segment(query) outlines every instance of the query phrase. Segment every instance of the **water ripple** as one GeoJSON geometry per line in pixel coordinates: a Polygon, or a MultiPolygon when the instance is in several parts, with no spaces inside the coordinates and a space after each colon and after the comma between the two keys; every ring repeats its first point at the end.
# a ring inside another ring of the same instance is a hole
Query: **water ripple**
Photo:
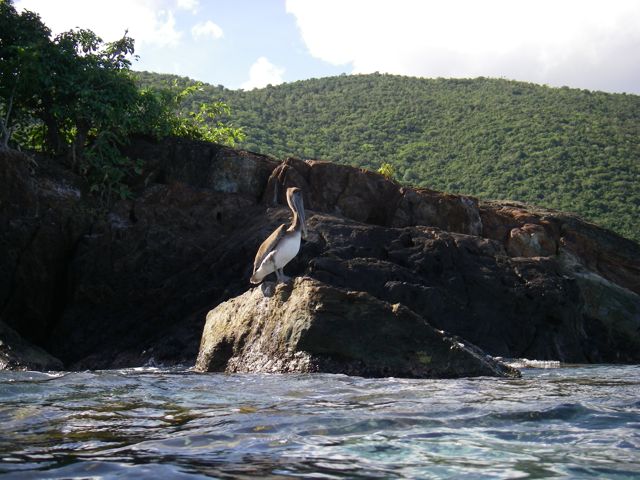
{"type": "Polygon", "coordinates": [[[486,378],[451,380],[368,379],[338,375],[243,375],[197,374],[187,370],[140,369],[116,371],[67,373],[51,375],[31,372],[0,372],[0,476],[10,478],[136,478],[158,476],[173,478],[464,478],[636,478],[640,473],[640,368],[636,366],[595,366],[524,370],[523,379],[510,380],[486,378]]]}

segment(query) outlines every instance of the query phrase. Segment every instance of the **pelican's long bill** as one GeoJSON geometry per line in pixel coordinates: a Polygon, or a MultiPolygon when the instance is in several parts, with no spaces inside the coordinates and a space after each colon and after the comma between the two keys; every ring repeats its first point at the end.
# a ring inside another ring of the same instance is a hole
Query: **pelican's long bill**
{"type": "Polygon", "coordinates": [[[301,223],[302,234],[302,238],[307,238],[306,216],[304,206],[303,198],[301,192],[298,191],[293,200],[297,212],[301,223]]]}

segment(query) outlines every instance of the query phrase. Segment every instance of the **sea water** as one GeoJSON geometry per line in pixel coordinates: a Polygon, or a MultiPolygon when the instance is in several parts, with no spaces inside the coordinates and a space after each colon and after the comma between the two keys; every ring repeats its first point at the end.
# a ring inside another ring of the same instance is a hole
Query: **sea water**
{"type": "Polygon", "coordinates": [[[0,372],[0,478],[470,478],[640,478],[640,366],[557,366],[553,368],[530,368],[523,363],[522,379],[477,378],[452,380],[368,379],[338,375],[245,375],[201,374],[185,369],[146,369],[69,373],[0,372]]]}

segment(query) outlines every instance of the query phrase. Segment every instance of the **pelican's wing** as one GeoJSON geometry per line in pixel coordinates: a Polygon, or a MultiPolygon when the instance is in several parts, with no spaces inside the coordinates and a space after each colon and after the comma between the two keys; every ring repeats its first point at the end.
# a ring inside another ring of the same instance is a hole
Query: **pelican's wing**
{"type": "Polygon", "coordinates": [[[286,227],[285,224],[282,224],[261,244],[255,258],[254,262],[254,266],[253,273],[255,273],[262,263],[267,255],[272,251],[280,240],[284,235],[286,231],[286,227]]]}

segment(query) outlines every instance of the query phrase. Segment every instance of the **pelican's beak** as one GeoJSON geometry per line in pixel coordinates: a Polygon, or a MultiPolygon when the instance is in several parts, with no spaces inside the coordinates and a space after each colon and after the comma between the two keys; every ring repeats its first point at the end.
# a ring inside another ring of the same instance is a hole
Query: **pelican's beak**
{"type": "Polygon", "coordinates": [[[295,203],[297,212],[300,219],[302,230],[302,239],[306,239],[308,234],[306,224],[306,218],[303,200],[302,196],[298,196],[295,203]]]}

